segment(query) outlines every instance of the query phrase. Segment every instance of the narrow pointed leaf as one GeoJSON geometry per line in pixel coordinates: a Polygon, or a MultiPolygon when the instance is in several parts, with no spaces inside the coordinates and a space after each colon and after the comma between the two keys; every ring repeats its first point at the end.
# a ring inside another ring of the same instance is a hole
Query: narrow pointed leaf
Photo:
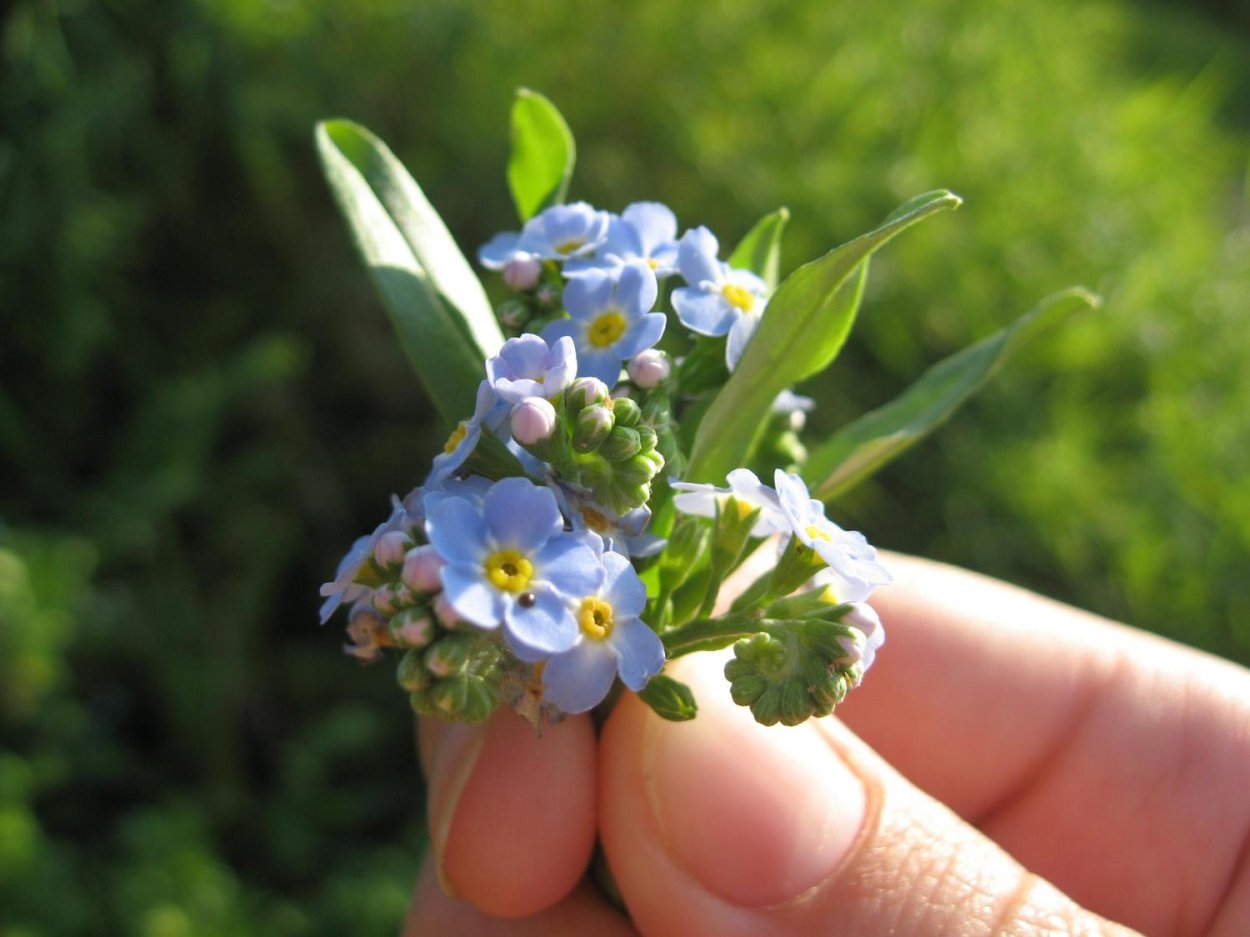
{"type": "Polygon", "coordinates": [[[410,175],[380,140],[362,127],[346,120],[321,122],[316,133],[318,149],[329,186],[351,230],[354,241],[378,289],[401,342],[429,394],[445,420],[451,424],[471,410],[484,359],[497,351],[503,339],[483,290],[445,226],[410,175]]]}
{"type": "Polygon", "coordinates": [[[507,169],[507,179],[520,219],[523,223],[540,211],[564,201],[575,162],[575,143],[569,127],[555,106],[544,95],[522,87],[517,92],[511,115],[511,154],[507,169]]]}
{"type": "Polygon", "coordinates": [[[1012,324],[930,367],[916,382],[893,401],[856,419],[811,452],[802,472],[816,498],[829,500],[844,492],[892,460],[940,425],[998,371],[1005,361],[1042,330],[1074,311],[1099,306],[1099,298],[1081,288],[1073,288],[1052,295],[1012,324]]]}
{"type": "Polygon", "coordinates": [[[780,391],[818,373],[836,358],[853,324],[867,276],[867,262],[873,253],[903,230],[936,212],[957,207],[962,200],[947,191],[937,191],[912,199],[889,216],[878,228],[842,245],[798,269],[782,282],[766,307],[758,331],[749,344],[738,367],[703,418],[693,444],[687,475],[692,481],[719,482],[732,469],[746,463],[765,424],[773,400],[780,391]]]}
{"type": "Polygon", "coordinates": [[[779,267],[781,236],[790,216],[788,209],[784,207],[763,217],[742,239],[729,257],[728,262],[731,267],[749,270],[762,278],[771,291],[776,287],[779,267]]]}

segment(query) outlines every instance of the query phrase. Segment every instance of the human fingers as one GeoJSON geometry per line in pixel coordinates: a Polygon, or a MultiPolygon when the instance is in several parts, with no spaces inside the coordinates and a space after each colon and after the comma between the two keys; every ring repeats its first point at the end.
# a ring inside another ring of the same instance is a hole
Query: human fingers
{"type": "Polygon", "coordinates": [[[679,668],[679,676],[692,684],[701,706],[698,718],[688,723],[665,723],[635,700],[624,699],[607,723],[600,750],[601,837],[635,926],[645,935],[769,935],[890,933],[900,937],[987,933],[1025,935],[1060,932],[1114,935],[1132,933],[1083,909],[1040,878],[1030,874],[984,836],[902,778],[835,720],[816,720],[791,729],[762,727],[729,700],[716,661],[694,660],[679,668]]]}
{"type": "Polygon", "coordinates": [[[862,685],[838,711],[846,723],[906,777],[974,823],[1026,864],[1087,906],[1152,933],[1206,934],[1228,921],[1229,933],[1250,933],[1250,800],[1243,789],[1250,774],[1250,674],[1242,668],[972,573],[916,559],[891,555],[888,560],[898,582],[873,596],[890,640],[862,685]]]}
{"type": "Polygon", "coordinates": [[[451,725],[427,718],[420,721],[420,749],[428,783],[428,820],[434,857],[430,864],[448,890],[484,912],[500,916],[530,916],[559,902],[583,876],[595,843],[595,735],[588,717],[574,717],[544,729],[540,739],[528,723],[509,710],[498,713],[481,726],[451,725]]]}
{"type": "Polygon", "coordinates": [[[403,930],[403,937],[545,937],[555,935],[577,935],[581,937],[638,937],[623,915],[608,905],[592,885],[584,882],[554,905],[532,916],[520,918],[503,918],[487,915],[465,900],[452,897],[438,884],[434,859],[428,855],[419,877],[403,930]]]}

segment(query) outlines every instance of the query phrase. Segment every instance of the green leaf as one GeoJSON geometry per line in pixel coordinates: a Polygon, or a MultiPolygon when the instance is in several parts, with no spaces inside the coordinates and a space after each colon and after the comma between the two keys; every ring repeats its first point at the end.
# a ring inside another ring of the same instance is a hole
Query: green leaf
{"type": "Polygon", "coordinates": [[[697,704],[692,692],[688,686],[664,674],[659,674],[651,679],[639,694],[639,698],[663,718],[670,721],[687,721],[697,716],[697,704]]]}
{"type": "Polygon", "coordinates": [[[776,288],[779,266],[781,236],[790,217],[789,210],[784,207],[763,217],[742,239],[729,257],[728,262],[731,267],[749,270],[762,278],[770,290],[776,288]]]}
{"type": "Polygon", "coordinates": [[[413,179],[381,140],[364,128],[345,119],[319,123],[316,133],[317,146],[329,186],[352,232],[353,239],[379,291],[404,348],[444,420],[452,424],[471,410],[485,359],[496,353],[504,340],[483,289],[444,224],[413,179]]]}
{"type": "Polygon", "coordinates": [[[507,169],[507,179],[522,224],[540,211],[564,200],[575,163],[575,143],[570,129],[557,109],[545,96],[525,88],[519,88],[511,114],[511,154],[507,169]]]}
{"type": "Polygon", "coordinates": [[[915,383],[894,400],[848,424],[811,452],[802,472],[816,498],[830,500],[868,476],[926,436],[974,394],[1022,346],[1047,327],[1074,311],[1100,306],[1100,298],[1077,286],[1052,295],[1008,326],[930,367],[915,383]]]}
{"type": "Polygon", "coordinates": [[[699,482],[719,482],[734,468],[746,463],[764,427],[774,399],[779,392],[819,372],[836,358],[854,322],[867,274],[867,262],[872,254],[904,229],[939,211],[957,207],[962,201],[950,192],[938,191],[919,196],[897,209],[878,227],[798,269],[783,281],[766,307],[758,331],[748,345],[741,361],[701,422],[692,447],[686,478],[699,482]]]}

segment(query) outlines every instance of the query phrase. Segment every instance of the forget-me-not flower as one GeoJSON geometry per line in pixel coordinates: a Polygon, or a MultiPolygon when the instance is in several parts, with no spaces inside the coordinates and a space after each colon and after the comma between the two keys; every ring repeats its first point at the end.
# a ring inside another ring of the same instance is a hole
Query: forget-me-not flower
{"type": "Polygon", "coordinates": [[[660,280],[677,271],[677,220],[670,208],[658,202],[640,202],[629,205],[619,216],[610,216],[607,235],[591,257],[573,259],[566,264],[563,271],[566,276],[574,276],[589,270],[600,269],[612,270],[633,259],[645,262],[660,280]]]}
{"type": "Polygon", "coordinates": [[[753,472],[745,468],[731,470],[727,477],[729,488],[720,488],[707,484],[684,482],[670,482],[672,489],[677,492],[673,499],[674,507],[685,514],[713,518],[730,497],[753,508],[760,508],[760,513],[751,531],[751,537],[764,537],[790,530],[790,525],[782,511],[777,492],[762,483],[753,472]]]}
{"type": "Polygon", "coordinates": [[[686,232],[678,246],[678,269],[688,285],[672,292],[673,307],[681,322],[693,331],[710,336],[728,335],[725,358],[730,371],[734,370],[758,325],[767,301],[767,287],[762,279],[749,271],[733,268],[716,258],[719,246],[716,238],[705,226],[686,232]]]}
{"type": "Polygon", "coordinates": [[[498,234],[479,250],[479,261],[489,269],[500,269],[521,259],[536,258],[563,262],[572,258],[586,256],[596,250],[605,240],[608,232],[609,213],[595,209],[585,202],[552,206],[527,221],[521,232],[506,232],[498,234]]]}
{"type": "Polygon", "coordinates": [[[575,612],[579,632],[577,643],[569,650],[550,658],[542,672],[545,699],[569,714],[588,711],[604,699],[618,673],[626,686],[635,691],[643,689],[650,678],[661,670],[665,656],[662,641],[640,618],[647,601],[646,588],[628,559],[616,553],[606,551],[601,558],[605,575],[600,586],[576,599],[575,612]]]}
{"type": "Polygon", "coordinates": [[[824,516],[824,504],[810,497],[807,487],[799,476],[786,473],[779,469],[775,474],[775,483],[781,509],[794,536],[802,543],[813,550],[828,567],[822,578],[832,589],[839,602],[862,602],[879,586],[893,581],[891,575],[877,560],[877,553],[861,533],[844,529],[824,516]]]}
{"type": "Polygon", "coordinates": [[[667,318],[661,313],[650,312],[657,300],[658,287],[655,276],[645,262],[634,260],[623,265],[618,272],[589,271],[570,279],[564,291],[563,300],[571,318],[553,321],[543,331],[543,337],[552,343],[569,337],[576,344],[578,369],[581,375],[598,378],[611,388],[617,383],[623,362],[655,344],[663,334],[667,318]]]}
{"type": "Polygon", "coordinates": [[[499,398],[513,406],[528,397],[538,396],[550,399],[563,392],[577,375],[579,363],[573,340],[566,338],[553,338],[549,341],[531,332],[505,341],[499,353],[486,362],[487,380],[499,398]]]}
{"type": "Polygon", "coordinates": [[[446,563],[441,572],[445,597],[456,614],[479,627],[492,630],[501,626],[510,649],[523,661],[534,662],[572,648],[581,631],[569,602],[597,591],[603,579],[603,567],[584,535],[566,532],[554,494],[524,478],[510,477],[494,483],[480,504],[466,498],[445,497],[436,504],[425,523],[429,539],[446,563]]]}
{"type": "Polygon", "coordinates": [[[499,401],[489,381],[484,380],[478,385],[474,413],[469,419],[460,421],[444,444],[443,451],[434,458],[430,472],[425,482],[426,486],[441,482],[462,466],[475,449],[481,436],[482,426],[499,401]]]}
{"type": "Polygon", "coordinates": [[[392,511],[388,519],[377,526],[372,533],[358,538],[337,566],[334,579],[320,586],[320,595],[326,598],[320,609],[320,621],[323,625],[344,602],[354,602],[370,595],[373,590],[355,580],[372,557],[377,544],[384,535],[391,532],[410,532],[420,521],[419,517],[412,515],[406,507],[397,497],[392,496],[392,511]]]}

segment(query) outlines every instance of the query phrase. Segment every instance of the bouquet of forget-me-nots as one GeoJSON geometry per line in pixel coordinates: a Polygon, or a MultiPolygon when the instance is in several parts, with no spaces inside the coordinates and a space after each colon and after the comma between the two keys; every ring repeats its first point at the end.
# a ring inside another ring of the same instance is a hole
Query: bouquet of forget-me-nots
{"type": "Polygon", "coordinates": [[[1029,337],[1057,316],[1095,301],[1080,289],[1055,295],[1007,327],[930,368],[902,395],[807,448],[798,437],[812,403],[791,390],[835,360],[854,322],[873,253],[906,227],[961,202],[946,190],[922,194],[898,208],[877,227],[777,280],[786,209],[765,216],[728,252],[708,227],[684,227],[668,205],[640,200],[615,213],[565,199],[576,151],[560,113],[542,96],[522,89],[512,110],[512,154],[506,171],[521,229],[498,234],[476,252],[481,267],[502,279],[511,296],[495,306],[420,189],[382,142],[350,121],[325,121],[316,134],[326,175],[408,355],[450,432],[427,472],[370,534],[357,539],[322,592],[322,622],[344,607],[351,655],[370,663],[395,650],[399,681],[418,713],[476,722],[509,705],[536,724],[593,709],[624,687],[668,719],[693,718],[697,704],[688,688],[663,672],[667,661],[694,652],[734,648],[724,669],[728,692],[760,722],[793,724],[828,713],[860,682],[885,638],[882,623],[866,599],[891,576],[865,537],[828,517],[824,505],[916,442],[957,408],[1029,337]],[[723,592],[727,579],[758,547],[776,554],[753,581],[723,592]]]}

